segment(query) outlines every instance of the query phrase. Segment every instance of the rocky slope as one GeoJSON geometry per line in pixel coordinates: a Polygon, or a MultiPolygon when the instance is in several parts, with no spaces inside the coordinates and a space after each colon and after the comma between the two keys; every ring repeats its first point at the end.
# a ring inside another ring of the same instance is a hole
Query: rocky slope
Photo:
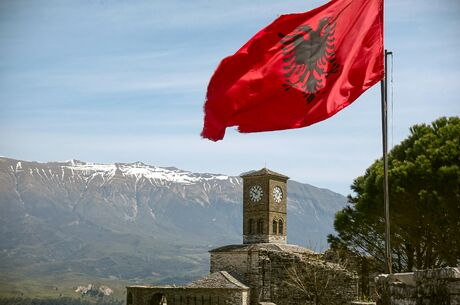
{"type": "MultiPolygon", "coordinates": [[[[241,178],[223,175],[193,173],[173,168],[164,168],[151,166],[138,162],[130,164],[96,164],[77,161],[41,163],[0,158],[0,273],[17,276],[37,277],[70,274],[84,275],[90,278],[113,279],[146,282],[185,282],[208,271],[208,249],[222,245],[241,242],[242,200],[242,183],[241,178]]],[[[346,204],[345,197],[327,190],[296,182],[291,180],[288,185],[288,242],[310,246],[326,246],[325,237],[331,232],[334,213],[346,204]]]]}

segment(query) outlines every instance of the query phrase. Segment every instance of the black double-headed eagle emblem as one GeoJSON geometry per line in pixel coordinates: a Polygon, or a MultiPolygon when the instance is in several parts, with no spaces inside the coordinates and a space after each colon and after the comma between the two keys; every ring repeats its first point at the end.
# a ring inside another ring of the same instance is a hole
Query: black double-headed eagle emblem
{"type": "Polygon", "coordinates": [[[334,46],[334,36],[336,23],[331,17],[326,17],[320,20],[316,30],[305,24],[300,26],[288,35],[280,33],[284,63],[283,67],[285,79],[284,88],[287,90],[294,88],[301,90],[307,103],[313,102],[316,94],[325,86],[326,79],[332,74],[338,72],[340,66],[336,61],[334,46]]]}

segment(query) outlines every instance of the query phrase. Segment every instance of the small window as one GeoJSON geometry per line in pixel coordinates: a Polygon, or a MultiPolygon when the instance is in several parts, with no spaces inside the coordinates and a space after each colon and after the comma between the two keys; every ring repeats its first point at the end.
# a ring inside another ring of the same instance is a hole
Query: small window
{"type": "Polygon", "coordinates": [[[276,220],[273,220],[272,227],[273,225],[273,234],[277,234],[277,230],[278,224],[276,220]]]}
{"type": "Polygon", "coordinates": [[[283,225],[283,221],[281,220],[279,220],[278,227],[278,231],[281,236],[283,233],[283,228],[284,230],[283,225]]]}
{"type": "Polygon", "coordinates": [[[254,231],[254,221],[253,219],[249,219],[248,224],[248,234],[252,234],[256,233],[254,231]]]}
{"type": "Polygon", "coordinates": [[[132,305],[133,303],[133,296],[131,292],[128,292],[127,297],[127,305],[132,305]]]}
{"type": "Polygon", "coordinates": [[[262,219],[259,219],[257,225],[257,233],[259,234],[263,234],[264,232],[264,223],[262,219]]]}

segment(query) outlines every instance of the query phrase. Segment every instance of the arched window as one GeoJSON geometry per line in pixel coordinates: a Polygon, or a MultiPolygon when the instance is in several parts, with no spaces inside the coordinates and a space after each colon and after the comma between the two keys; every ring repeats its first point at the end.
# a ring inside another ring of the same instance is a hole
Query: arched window
{"type": "Polygon", "coordinates": [[[150,305],[167,305],[167,300],[165,295],[161,293],[157,293],[153,295],[150,301],[150,305]]]}
{"type": "Polygon", "coordinates": [[[248,234],[252,234],[256,233],[254,231],[254,221],[253,219],[249,219],[248,222],[248,234]]]}
{"type": "Polygon", "coordinates": [[[278,231],[281,236],[283,233],[283,228],[284,230],[283,225],[283,220],[279,220],[278,225],[278,231]]]}
{"type": "Polygon", "coordinates": [[[272,224],[273,228],[273,234],[277,234],[277,230],[278,224],[276,220],[273,220],[272,224]]]}
{"type": "Polygon", "coordinates": [[[128,292],[127,297],[127,305],[132,305],[133,303],[133,296],[131,292],[128,292]]]}
{"type": "Polygon", "coordinates": [[[259,234],[263,234],[264,232],[264,221],[261,219],[259,219],[257,225],[257,233],[259,234]]]}

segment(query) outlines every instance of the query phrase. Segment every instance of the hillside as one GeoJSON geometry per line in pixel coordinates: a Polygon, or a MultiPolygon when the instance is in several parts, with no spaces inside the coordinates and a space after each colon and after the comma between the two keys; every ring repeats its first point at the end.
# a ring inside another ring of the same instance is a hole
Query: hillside
{"type": "MultiPolygon", "coordinates": [[[[96,164],[77,161],[41,163],[0,158],[0,268],[3,278],[0,282],[2,293],[21,292],[20,284],[58,290],[62,286],[79,285],[89,281],[120,283],[135,282],[147,283],[186,282],[208,272],[208,250],[222,245],[241,242],[242,200],[242,180],[238,177],[216,174],[193,173],[175,168],[155,167],[138,162],[129,164],[96,164]]],[[[334,213],[346,204],[346,198],[336,193],[293,181],[288,182],[288,242],[305,246],[324,247],[326,235],[333,231],[332,225],[334,213]]]]}

